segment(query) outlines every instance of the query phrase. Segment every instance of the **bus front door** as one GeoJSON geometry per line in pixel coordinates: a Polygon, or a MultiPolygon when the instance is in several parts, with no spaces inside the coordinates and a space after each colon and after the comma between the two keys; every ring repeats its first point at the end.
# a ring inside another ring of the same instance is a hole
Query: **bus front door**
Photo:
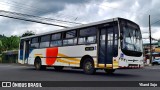
{"type": "Polygon", "coordinates": [[[113,32],[113,27],[105,27],[100,29],[99,45],[99,50],[98,63],[99,67],[100,65],[106,67],[112,67],[113,66],[112,62],[113,54],[113,35],[114,37],[113,32]]]}

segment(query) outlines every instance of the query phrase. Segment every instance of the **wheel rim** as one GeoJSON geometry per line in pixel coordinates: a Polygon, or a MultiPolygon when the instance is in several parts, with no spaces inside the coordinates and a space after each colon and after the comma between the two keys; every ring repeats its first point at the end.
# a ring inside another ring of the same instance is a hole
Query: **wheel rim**
{"type": "Polygon", "coordinates": [[[92,66],[93,67],[91,62],[87,62],[85,65],[85,69],[88,73],[89,72],[92,70],[92,66]]]}
{"type": "Polygon", "coordinates": [[[38,61],[36,64],[36,68],[39,69],[40,65],[40,63],[38,61]]]}

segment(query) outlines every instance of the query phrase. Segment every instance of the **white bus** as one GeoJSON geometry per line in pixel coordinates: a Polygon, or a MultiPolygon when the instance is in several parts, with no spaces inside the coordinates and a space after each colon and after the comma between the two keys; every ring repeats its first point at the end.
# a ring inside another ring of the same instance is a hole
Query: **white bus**
{"type": "Polygon", "coordinates": [[[140,27],[135,23],[129,20],[121,18],[112,18],[114,19],[110,19],[93,23],[77,26],[60,30],[53,31],[37,35],[30,36],[24,37],[21,38],[19,54],[19,63],[26,63],[30,65],[34,65],[37,70],[46,69],[46,67],[54,66],[55,70],[61,70],[66,66],[68,67],[79,68],[83,69],[84,73],[89,74],[93,74],[98,69],[104,69],[106,73],[113,73],[116,69],[121,68],[138,68],[143,67],[142,35],[141,34],[140,27]]]}

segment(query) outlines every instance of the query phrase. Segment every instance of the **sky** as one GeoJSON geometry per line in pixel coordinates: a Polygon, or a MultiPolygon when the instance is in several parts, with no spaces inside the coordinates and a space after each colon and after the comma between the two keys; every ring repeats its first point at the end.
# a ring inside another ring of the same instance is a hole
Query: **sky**
{"type": "MultiPolygon", "coordinates": [[[[149,37],[148,31],[149,31],[148,27],[148,23],[149,19],[148,18],[150,14],[151,16],[151,23],[152,37],[156,39],[160,39],[160,22],[157,20],[160,20],[160,0],[0,0],[0,10],[2,10],[20,13],[26,14],[43,17],[45,18],[49,18],[68,21],[82,23],[89,23],[108,19],[118,17],[125,18],[133,21],[140,25],[141,30],[143,38],[147,38],[149,37]]],[[[16,35],[21,36],[24,32],[28,31],[32,31],[38,34],[42,33],[59,29],[62,29],[62,27],[58,27],[54,26],[46,25],[30,22],[23,21],[4,17],[0,17],[0,34],[3,34],[7,36],[16,35]]],[[[52,21],[52,23],[56,24],[65,25],[71,27],[76,25],[78,24],[71,24],[62,22],[52,21]]],[[[147,41],[149,40],[145,39],[144,40],[143,42],[149,42],[147,41]]]]}

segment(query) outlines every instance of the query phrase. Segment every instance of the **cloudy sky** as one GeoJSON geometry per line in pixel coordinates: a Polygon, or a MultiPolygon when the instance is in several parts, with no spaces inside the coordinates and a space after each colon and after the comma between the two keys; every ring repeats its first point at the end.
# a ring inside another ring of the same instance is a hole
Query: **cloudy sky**
{"type": "MultiPolygon", "coordinates": [[[[92,22],[109,19],[109,18],[120,17],[132,20],[133,21],[140,25],[141,30],[143,34],[143,38],[148,38],[148,16],[151,15],[152,33],[152,37],[158,39],[160,38],[160,22],[155,22],[159,20],[160,20],[160,0],[0,0],[0,10],[2,10],[20,13],[38,16],[48,18],[56,19],[75,22],[82,23],[87,23],[92,22]]],[[[58,30],[56,29],[61,29],[61,27],[58,27],[40,24],[31,22],[27,22],[3,17],[0,17],[0,34],[3,34],[8,36],[13,35],[20,35],[26,31],[29,30],[29,31],[33,31],[37,34],[49,31],[58,30]]],[[[54,21],[51,21],[55,24],[59,24],[63,25],[72,26],[76,24],[71,24],[54,21]]],[[[145,43],[148,40],[144,40],[145,43]]]]}

